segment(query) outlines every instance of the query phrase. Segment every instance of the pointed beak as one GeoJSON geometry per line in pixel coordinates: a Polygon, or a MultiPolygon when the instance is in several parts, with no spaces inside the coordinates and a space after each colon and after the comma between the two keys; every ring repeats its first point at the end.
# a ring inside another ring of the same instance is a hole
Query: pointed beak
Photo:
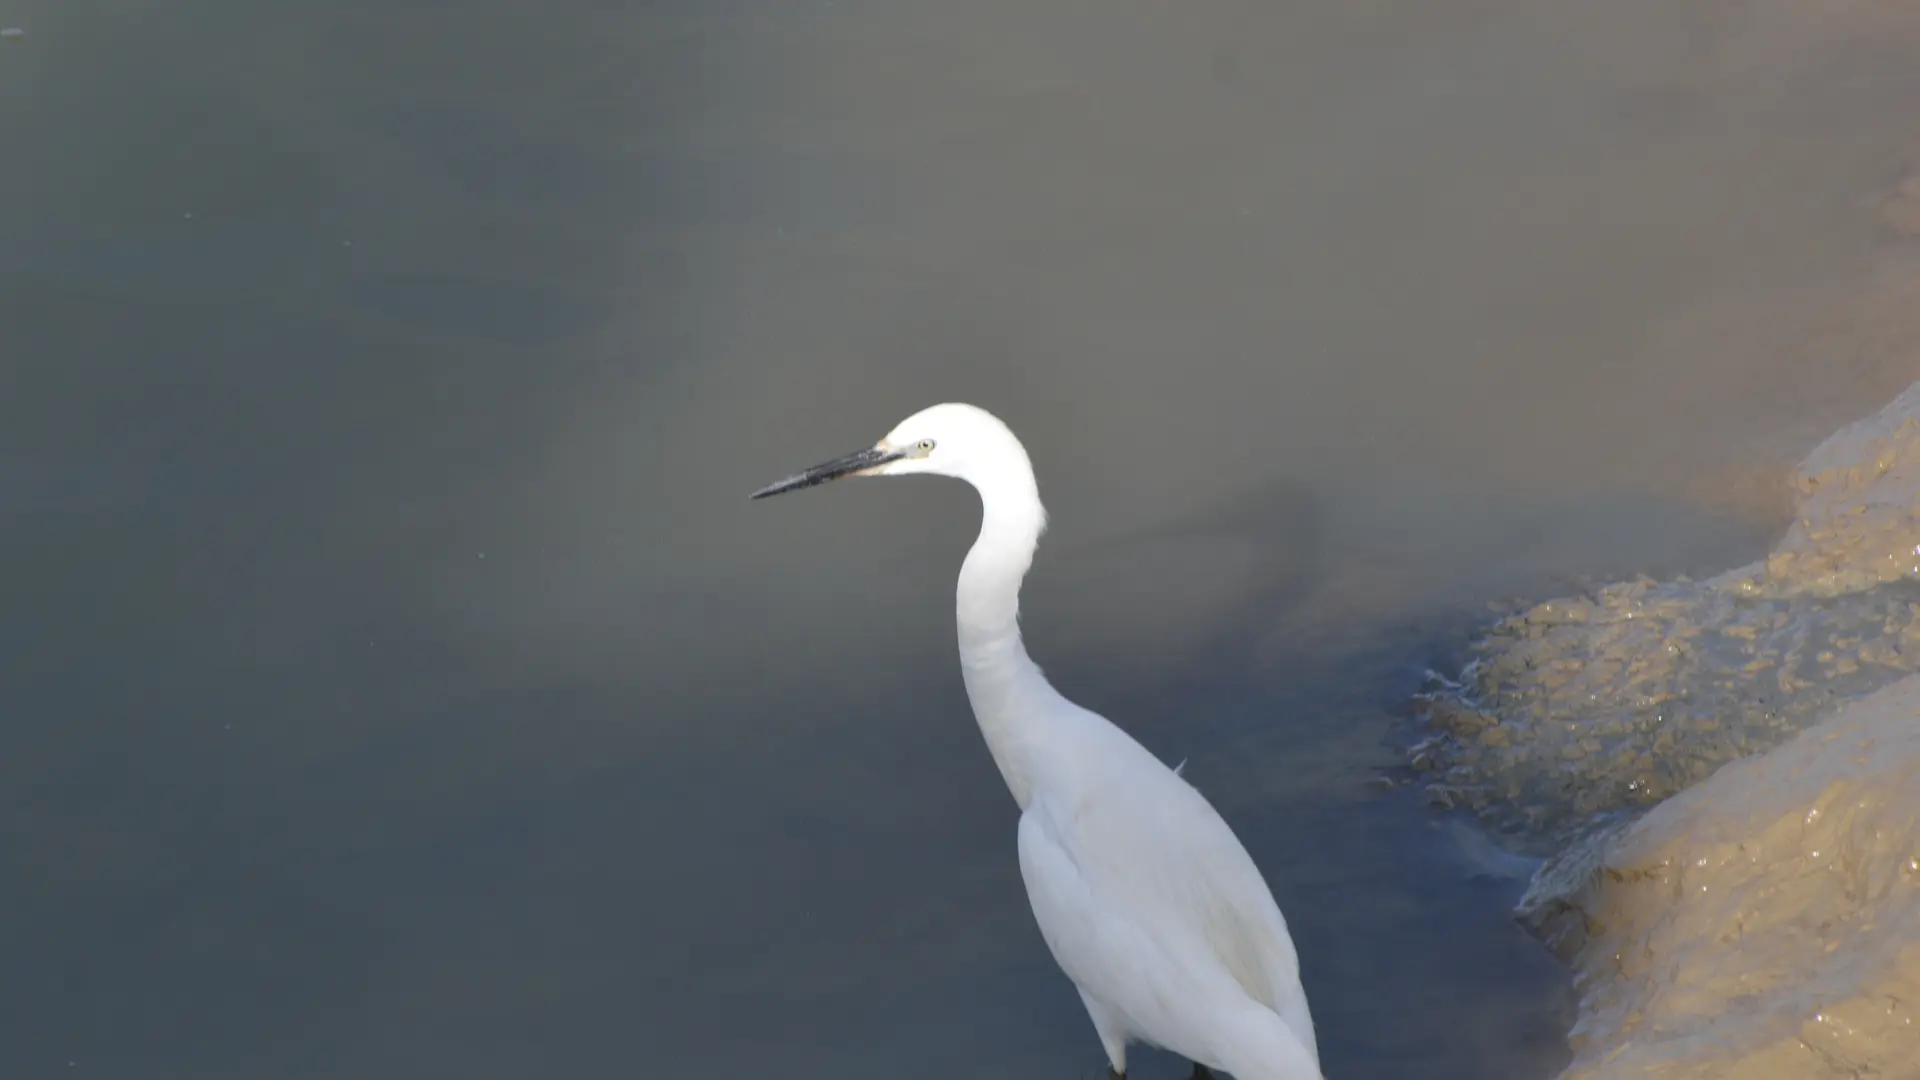
{"type": "Polygon", "coordinates": [[[820,485],[845,476],[861,474],[906,456],[898,451],[874,447],[852,453],[820,464],[772,484],[752,493],[750,498],[756,500],[796,490],[820,485]]]}

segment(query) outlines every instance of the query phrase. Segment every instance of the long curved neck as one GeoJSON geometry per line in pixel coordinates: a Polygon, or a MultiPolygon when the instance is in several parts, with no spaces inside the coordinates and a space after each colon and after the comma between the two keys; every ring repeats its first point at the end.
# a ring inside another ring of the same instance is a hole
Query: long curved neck
{"type": "Polygon", "coordinates": [[[998,473],[991,482],[975,481],[982,503],[982,523],[978,537],[966,557],[958,581],[956,605],[959,651],[967,693],[990,752],[1022,811],[1030,800],[1032,760],[1051,710],[1046,706],[1059,697],[1028,656],[1018,626],[1019,592],[1046,521],[1030,466],[1022,459],[1017,466],[998,473]]]}

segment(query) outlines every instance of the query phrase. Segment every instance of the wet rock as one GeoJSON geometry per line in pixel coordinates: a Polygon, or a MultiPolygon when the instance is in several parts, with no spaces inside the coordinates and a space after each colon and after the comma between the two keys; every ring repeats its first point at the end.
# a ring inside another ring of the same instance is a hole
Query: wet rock
{"type": "Polygon", "coordinates": [[[1574,961],[1582,1015],[1571,1036],[1575,1058],[1561,1080],[1714,1080],[1740,1078],[1914,1077],[1920,1074],[1920,677],[1910,677],[1866,697],[1762,756],[1729,766],[1632,822],[1592,836],[1556,858],[1536,876],[1522,913],[1574,961]]]}
{"type": "Polygon", "coordinates": [[[1594,921],[1596,915],[1580,904],[1603,877],[1605,858],[1630,821],[1620,820],[1588,832],[1538,867],[1514,913],[1518,920],[1564,959],[1574,959],[1605,926],[1594,921]]]}
{"type": "Polygon", "coordinates": [[[1920,670],[1920,382],[1872,417],[1842,429],[1815,448],[1792,472],[1796,518],[1768,558],[1703,581],[1639,579],[1536,605],[1496,623],[1458,683],[1444,682],[1422,702],[1433,736],[1417,749],[1421,771],[1446,787],[1435,801],[1475,809],[1506,833],[1527,834],[1548,851],[1579,836],[1605,815],[1650,806],[1704,779],[1721,765],[1775,748],[1846,701],[1920,670]]]}

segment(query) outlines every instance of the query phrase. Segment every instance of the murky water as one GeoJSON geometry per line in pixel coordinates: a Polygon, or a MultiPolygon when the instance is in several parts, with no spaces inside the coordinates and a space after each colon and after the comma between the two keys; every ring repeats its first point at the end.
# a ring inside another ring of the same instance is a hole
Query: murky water
{"type": "MultiPolygon", "coordinates": [[[[1034,653],[1069,693],[1128,727],[1215,797],[1271,879],[1299,943],[1330,1077],[1543,1077],[1563,1059],[1564,976],[1505,916],[1518,884],[1485,875],[1409,797],[1368,788],[1423,667],[1466,639],[1484,599],[1574,573],[1718,568],[1763,549],[1774,521],[1684,497],[1717,468],[1800,447],[1913,377],[1845,347],[1812,352],[1888,257],[1861,207],[1920,143],[1920,70],[1881,51],[1734,19],[1720,4],[1452,2],[1258,4],[606,3],[54,4],[0,0],[0,123],[0,881],[0,1072],[13,1076],[508,1078],[622,1071],[697,1076],[1094,1077],[1100,1049],[1030,923],[1012,852],[1013,809],[974,731],[951,654],[950,589],[976,508],[952,483],[856,483],[751,506],[745,492],[947,398],[991,407],[1028,440],[1055,520],[1025,604],[1034,653]]],[[[1137,1076],[1174,1076],[1179,1063],[1143,1054],[1137,1076]]]]}

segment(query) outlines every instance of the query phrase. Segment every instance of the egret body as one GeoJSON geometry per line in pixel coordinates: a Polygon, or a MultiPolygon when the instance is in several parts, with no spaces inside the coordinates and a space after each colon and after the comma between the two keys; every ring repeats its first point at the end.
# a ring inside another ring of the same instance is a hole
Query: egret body
{"type": "Polygon", "coordinates": [[[972,405],[942,403],[911,416],[870,448],[827,462],[753,493],[757,499],[850,476],[930,473],[964,479],[978,491],[982,506],[981,529],[961,568],[957,590],[958,644],[966,691],[989,750],[1019,808],[1018,857],[1033,913],[1053,956],[1079,992],[1116,1075],[1124,1076],[1129,1042],[1153,1044],[1242,1080],[1322,1080],[1312,1022],[1288,928],[1258,869],[1226,823],[1200,793],[1120,728],[1060,695],[1028,656],[1018,626],[1018,595],[1047,519],[1024,446],[1001,420],[972,405]]]}

